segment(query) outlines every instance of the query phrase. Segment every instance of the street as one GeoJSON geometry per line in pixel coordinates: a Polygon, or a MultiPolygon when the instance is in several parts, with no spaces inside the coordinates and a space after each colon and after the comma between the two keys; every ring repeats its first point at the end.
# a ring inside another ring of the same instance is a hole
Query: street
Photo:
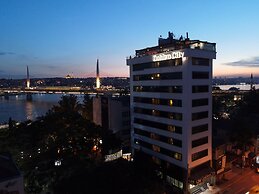
{"type": "Polygon", "coordinates": [[[254,171],[256,170],[248,168],[240,169],[242,168],[233,167],[231,172],[228,172],[225,177],[226,177],[227,180],[223,183],[217,186],[219,187],[221,191],[219,192],[222,194],[244,194],[250,190],[250,188],[257,184],[259,184],[259,174],[254,171]]]}

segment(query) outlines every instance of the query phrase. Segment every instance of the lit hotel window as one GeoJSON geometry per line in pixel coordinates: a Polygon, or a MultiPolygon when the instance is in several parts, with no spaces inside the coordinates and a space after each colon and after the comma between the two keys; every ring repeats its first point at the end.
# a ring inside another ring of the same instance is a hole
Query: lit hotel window
{"type": "Polygon", "coordinates": [[[179,153],[175,153],[174,156],[174,158],[178,160],[182,160],[182,155],[179,153]]]}
{"type": "Polygon", "coordinates": [[[172,106],[173,106],[173,100],[171,100],[173,99],[169,100],[169,105],[172,106]]]}
{"type": "Polygon", "coordinates": [[[160,152],[160,147],[156,145],[152,145],[152,147],[153,151],[158,152],[160,152]]]}
{"type": "Polygon", "coordinates": [[[173,145],[174,144],[173,139],[174,138],[168,138],[168,143],[173,145]]]}
{"type": "Polygon", "coordinates": [[[168,126],[168,131],[175,132],[175,126],[169,125],[168,126]]]}
{"type": "Polygon", "coordinates": [[[152,104],[160,105],[158,104],[160,104],[160,100],[155,98],[152,98],[152,104]]]}
{"type": "Polygon", "coordinates": [[[155,116],[159,116],[159,111],[155,110],[152,110],[152,115],[155,116]]]}

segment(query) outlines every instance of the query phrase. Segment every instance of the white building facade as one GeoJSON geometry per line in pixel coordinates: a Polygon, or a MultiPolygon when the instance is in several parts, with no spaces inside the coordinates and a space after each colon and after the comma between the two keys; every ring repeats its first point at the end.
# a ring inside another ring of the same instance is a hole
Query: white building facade
{"type": "Polygon", "coordinates": [[[133,152],[142,152],[151,157],[152,160],[162,168],[161,173],[165,180],[174,187],[180,193],[195,193],[200,185],[209,182],[210,168],[212,160],[212,67],[213,60],[216,58],[216,44],[197,40],[190,40],[187,33],[187,38],[174,39],[173,33],[170,33],[167,39],[160,38],[158,46],[136,50],[136,56],[127,59],[127,64],[130,68],[131,118],[131,144],[133,152]]]}

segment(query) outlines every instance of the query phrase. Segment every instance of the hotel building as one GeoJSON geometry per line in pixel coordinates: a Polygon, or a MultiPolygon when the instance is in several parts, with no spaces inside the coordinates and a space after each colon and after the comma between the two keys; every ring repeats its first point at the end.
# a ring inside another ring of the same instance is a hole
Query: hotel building
{"type": "Polygon", "coordinates": [[[206,188],[207,184],[213,182],[211,165],[212,161],[212,67],[213,60],[216,58],[216,44],[198,40],[189,40],[188,33],[186,38],[182,37],[175,39],[173,33],[169,33],[167,38],[159,38],[157,46],[136,50],[135,56],[127,58],[127,64],[130,68],[131,118],[131,144],[133,153],[144,153],[157,164],[159,170],[157,172],[175,189],[176,193],[198,193],[206,188]]]}

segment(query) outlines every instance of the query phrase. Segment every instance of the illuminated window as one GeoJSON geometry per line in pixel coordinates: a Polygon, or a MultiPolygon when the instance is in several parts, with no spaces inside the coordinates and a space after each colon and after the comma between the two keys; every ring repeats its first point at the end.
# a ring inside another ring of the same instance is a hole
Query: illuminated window
{"type": "Polygon", "coordinates": [[[158,152],[160,152],[160,147],[156,145],[152,145],[152,147],[153,151],[158,152]]]}
{"type": "Polygon", "coordinates": [[[155,78],[158,79],[160,79],[160,74],[155,74],[155,78]]]}
{"type": "Polygon", "coordinates": [[[168,138],[168,143],[170,144],[174,144],[173,138],[168,138]]]}
{"type": "Polygon", "coordinates": [[[181,189],[183,189],[183,182],[180,181],[167,175],[166,177],[166,181],[170,184],[175,186],[181,189]]]}
{"type": "Polygon", "coordinates": [[[174,156],[174,158],[178,160],[182,160],[182,155],[179,153],[175,153],[174,156]]]}
{"type": "Polygon", "coordinates": [[[189,187],[191,189],[195,187],[195,185],[190,184],[189,187]]]}
{"type": "Polygon", "coordinates": [[[173,100],[171,98],[169,101],[169,105],[172,106],[173,106],[173,100]]]}
{"type": "Polygon", "coordinates": [[[61,166],[61,160],[56,160],[55,162],[55,166],[61,166]]]}
{"type": "Polygon", "coordinates": [[[158,104],[160,104],[160,100],[156,98],[152,98],[152,104],[160,105],[158,104]]]}
{"type": "Polygon", "coordinates": [[[175,132],[175,126],[169,125],[168,126],[168,131],[175,132]]]}
{"type": "Polygon", "coordinates": [[[160,139],[160,136],[154,133],[150,133],[150,137],[153,139],[158,140],[160,139]]]}
{"type": "Polygon", "coordinates": [[[174,119],[174,117],[172,113],[169,113],[168,116],[170,119],[174,119]]]}
{"type": "Polygon", "coordinates": [[[97,151],[97,149],[98,149],[96,145],[94,145],[92,149],[92,151],[97,151]]]}

